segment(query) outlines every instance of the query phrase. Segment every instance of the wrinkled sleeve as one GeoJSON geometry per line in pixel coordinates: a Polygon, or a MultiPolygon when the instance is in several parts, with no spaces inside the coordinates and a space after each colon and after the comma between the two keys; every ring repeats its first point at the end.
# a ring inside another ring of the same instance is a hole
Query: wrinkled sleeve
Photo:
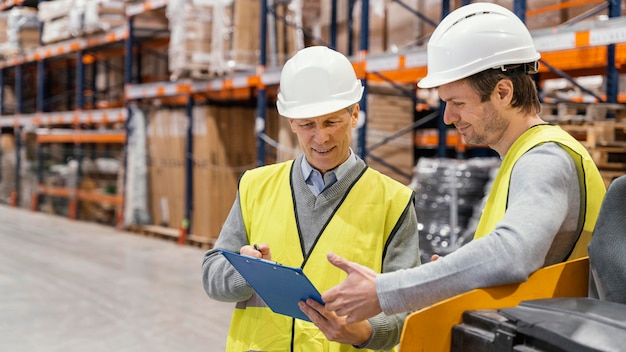
{"type": "Polygon", "coordinates": [[[238,302],[247,300],[253,295],[254,291],[240,274],[236,270],[216,249],[225,249],[238,253],[241,247],[248,244],[246,232],[241,213],[238,193],[229,214],[223,226],[213,249],[206,252],[203,259],[202,268],[202,281],[204,289],[208,296],[216,300],[228,302],[238,302]]]}
{"type": "Polygon", "coordinates": [[[568,215],[572,203],[579,204],[580,200],[576,168],[573,161],[565,151],[553,143],[547,143],[530,151],[521,157],[513,168],[507,209],[503,218],[489,235],[472,241],[448,255],[436,261],[424,264],[416,268],[400,270],[376,276],[377,291],[383,312],[390,314],[417,310],[462,293],[478,288],[525,281],[531,273],[543,266],[548,252],[558,231],[568,215]]]}

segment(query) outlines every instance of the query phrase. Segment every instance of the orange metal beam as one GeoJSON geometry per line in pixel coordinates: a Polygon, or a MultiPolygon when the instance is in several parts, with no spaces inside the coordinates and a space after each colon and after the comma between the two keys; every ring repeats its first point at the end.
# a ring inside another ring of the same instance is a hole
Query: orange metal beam
{"type": "Polygon", "coordinates": [[[58,197],[69,198],[72,192],[71,193],[70,189],[58,187],[48,186],[40,184],[38,187],[38,190],[40,194],[58,197]]]}
{"type": "Polygon", "coordinates": [[[123,196],[102,194],[93,192],[78,190],[78,199],[82,201],[93,202],[104,203],[108,203],[113,204],[120,207],[123,203],[123,196]]]}
{"type": "Polygon", "coordinates": [[[376,74],[372,73],[367,73],[367,80],[373,82],[384,82],[387,80],[402,84],[407,84],[417,83],[417,81],[426,76],[427,72],[427,68],[425,67],[403,68],[393,71],[389,71],[377,72],[376,74]]]}
{"type": "MultiPolygon", "coordinates": [[[[542,59],[557,68],[564,71],[580,69],[597,68],[605,68],[607,60],[607,50],[606,46],[597,46],[595,47],[588,47],[552,52],[542,53],[542,59]]],[[[626,44],[622,43],[616,45],[615,61],[618,68],[626,63],[626,44]]],[[[548,72],[548,68],[539,66],[539,72],[548,72]]]]}
{"type": "Polygon", "coordinates": [[[543,7],[537,9],[531,10],[526,11],[526,16],[529,17],[537,15],[548,12],[560,10],[573,7],[592,4],[597,3],[603,3],[607,0],[574,0],[576,1],[563,2],[543,7]]]}
{"type": "Polygon", "coordinates": [[[78,132],[75,134],[61,134],[39,135],[37,137],[37,142],[40,143],[111,143],[124,143],[126,138],[126,133],[110,134],[83,134],[78,132]]]}

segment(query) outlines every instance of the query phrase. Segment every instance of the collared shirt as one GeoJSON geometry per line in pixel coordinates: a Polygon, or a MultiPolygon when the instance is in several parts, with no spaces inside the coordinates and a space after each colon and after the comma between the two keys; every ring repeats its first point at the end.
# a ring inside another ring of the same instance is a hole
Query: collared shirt
{"type": "Polygon", "coordinates": [[[329,187],[344,176],[357,162],[356,156],[350,147],[350,154],[346,161],[334,169],[327,172],[323,175],[309,164],[306,158],[302,158],[301,169],[306,182],[313,194],[317,196],[324,190],[329,187]]]}

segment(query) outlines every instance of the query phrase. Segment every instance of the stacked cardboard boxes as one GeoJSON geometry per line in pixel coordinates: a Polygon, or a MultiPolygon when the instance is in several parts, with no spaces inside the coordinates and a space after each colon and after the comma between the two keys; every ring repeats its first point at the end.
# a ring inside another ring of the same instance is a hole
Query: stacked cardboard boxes
{"type": "MultiPolygon", "coordinates": [[[[193,207],[190,222],[190,233],[196,236],[213,238],[217,237],[235,198],[238,180],[242,173],[256,166],[256,137],[254,132],[256,111],[254,107],[234,107],[196,106],[193,111],[193,152],[191,156],[193,163],[193,190],[192,201],[193,207]]],[[[183,227],[186,222],[184,212],[185,206],[186,172],[186,136],[189,122],[183,109],[157,108],[149,114],[147,135],[148,139],[148,162],[150,206],[153,224],[176,229],[183,227]]],[[[277,115],[271,108],[268,112],[268,127],[275,139],[277,115]]]]}

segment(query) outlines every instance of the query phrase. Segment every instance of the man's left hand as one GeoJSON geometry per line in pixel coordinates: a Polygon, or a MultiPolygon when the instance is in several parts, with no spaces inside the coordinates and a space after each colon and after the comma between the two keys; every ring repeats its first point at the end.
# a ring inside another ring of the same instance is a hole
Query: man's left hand
{"type": "Polygon", "coordinates": [[[306,302],[301,300],[298,304],[300,308],[323,333],[329,341],[359,346],[365,343],[369,340],[372,333],[372,328],[368,321],[362,321],[351,324],[347,323],[345,317],[339,317],[332,311],[328,310],[320,303],[312,299],[307,299],[306,302]]]}

